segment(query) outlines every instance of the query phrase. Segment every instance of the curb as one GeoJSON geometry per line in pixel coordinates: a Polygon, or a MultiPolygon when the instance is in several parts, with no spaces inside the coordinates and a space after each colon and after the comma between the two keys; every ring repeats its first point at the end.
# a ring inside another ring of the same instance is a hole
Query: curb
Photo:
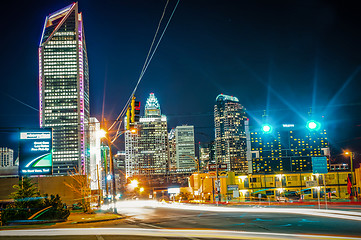
{"type": "Polygon", "coordinates": [[[87,223],[102,222],[107,221],[118,220],[126,218],[123,215],[122,217],[114,218],[107,219],[91,220],[79,221],[75,222],[71,222],[71,224],[78,224],[87,223]]]}
{"type": "Polygon", "coordinates": [[[33,221],[25,220],[9,221],[7,225],[6,223],[7,226],[24,225],[42,224],[51,223],[66,222],[67,220],[62,219],[59,219],[55,220],[37,220],[33,221]]]}

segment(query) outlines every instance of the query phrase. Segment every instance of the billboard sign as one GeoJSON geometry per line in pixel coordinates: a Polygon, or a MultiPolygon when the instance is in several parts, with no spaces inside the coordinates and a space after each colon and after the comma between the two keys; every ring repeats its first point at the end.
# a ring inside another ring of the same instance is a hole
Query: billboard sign
{"type": "Polygon", "coordinates": [[[27,129],[20,131],[19,150],[19,175],[52,175],[52,129],[27,129]]]}
{"type": "Polygon", "coordinates": [[[313,174],[326,174],[328,173],[327,162],[327,158],[325,157],[312,157],[312,164],[313,174]]]}

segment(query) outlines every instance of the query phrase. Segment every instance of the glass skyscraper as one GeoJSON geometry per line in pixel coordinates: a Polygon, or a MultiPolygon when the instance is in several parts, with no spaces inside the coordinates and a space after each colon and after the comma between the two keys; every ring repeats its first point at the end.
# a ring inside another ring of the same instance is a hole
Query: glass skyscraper
{"type": "Polygon", "coordinates": [[[223,163],[227,164],[227,169],[232,171],[247,172],[248,170],[248,165],[246,157],[246,131],[245,127],[248,120],[245,113],[245,108],[241,105],[236,97],[221,94],[216,97],[216,103],[214,107],[215,138],[215,156],[217,164],[223,163]]]}
{"type": "Polygon", "coordinates": [[[185,126],[177,126],[175,130],[176,148],[176,164],[177,172],[188,172],[192,171],[196,169],[195,157],[194,126],[189,126],[183,125],[185,126]]]}
{"type": "Polygon", "coordinates": [[[87,55],[84,34],[82,14],[78,12],[78,3],[74,3],[51,14],[46,17],[39,47],[39,97],[40,127],[49,128],[53,128],[53,175],[65,175],[76,168],[82,174],[89,172],[89,155],[88,151],[89,139],[88,129],[89,117],[89,75],[87,55]]]}
{"type": "Polygon", "coordinates": [[[167,122],[166,116],[162,115],[161,112],[160,106],[157,99],[153,93],[151,93],[146,102],[145,109],[145,116],[140,118],[139,122],[136,122],[133,127],[137,129],[137,133],[133,133],[130,131],[126,131],[125,136],[126,166],[126,170],[127,176],[140,175],[160,175],[168,173],[169,169],[168,141],[167,122]]]}

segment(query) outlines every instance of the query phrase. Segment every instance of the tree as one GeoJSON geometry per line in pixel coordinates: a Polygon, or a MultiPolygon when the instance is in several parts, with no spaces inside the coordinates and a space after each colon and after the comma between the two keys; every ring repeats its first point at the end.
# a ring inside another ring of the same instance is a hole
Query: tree
{"type": "Polygon", "coordinates": [[[70,173],[71,178],[74,180],[73,183],[69,183],[65,182],[63,183],[70,188],[76,195],[79,200],[79,204],[82,208],[85,213],[93,213],[90,206],[91,195],[90,182],[86,175],[81,175],[77,169],[75,169],[74,172],[70,173]]]}
{"type": "Polygon", "coordinates": [[[16,191],[10,194],[10,198],[14,199],[14,203],[9,205],[7,208],[9,210],[4,215],[12,219],[27,219],[33,214],[42,209],[42,198],[38,189],[34,183],[29,179],[31,178],[23,177],[18,184],[13,186],[16,191]]]}

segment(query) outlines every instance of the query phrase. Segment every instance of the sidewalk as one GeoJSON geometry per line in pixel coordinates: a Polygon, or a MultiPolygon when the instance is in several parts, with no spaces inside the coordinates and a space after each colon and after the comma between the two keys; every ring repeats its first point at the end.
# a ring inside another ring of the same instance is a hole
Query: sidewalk
{"type": "Polygon", "coordinates": [[[97,211],[93,214],[89,214],[81,212],[71,212],[67,220],[66,221],[50,220],[28,221],[24,220],[19,222],[19,224],[16,224],[1,226],[0,229],[21,229],[42,228],[46,228],[60,226],[72,225],[76,224],[89,223],[93,223],[109,221],[115,220],[124,219],[125,217],[121,215],[102,211],[97,211]]]}
{"type": "Polygon", "coordinates": [[[71,212],[70,216],[69,216],[67,221],[64,223],[67,224],[88,223],[95,222],[97,222],[108,221],[122,219],[125,217],[118,214],[111,213],[98,211],[94,211],[96,212],[94,214],[90,214],[79,212],[71,212]]]}

